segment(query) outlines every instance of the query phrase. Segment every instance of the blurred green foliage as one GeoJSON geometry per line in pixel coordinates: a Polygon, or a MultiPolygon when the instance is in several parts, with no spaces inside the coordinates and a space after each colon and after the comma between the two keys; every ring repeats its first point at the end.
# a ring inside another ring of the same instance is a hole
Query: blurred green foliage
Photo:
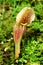
{"type": "Polygon", "coordinates": [[[33,63],[37,63],[37,62],[41,65],[43,65],[43,0],[0,0],[0,65],[31,65],[33,63]],[[35,18],[34,23],[33,21],[30,27],[28,27],[28,29],[22,39],[21,44],[21,53],[19,58],[17,58],[19,59],[15,61],[14,56],[14,47],[13,32],[13,27],[16,21],[16,17],[17,13],[21,11],[22,7],[23,8],[27,6],[28,7],[32,7],[34,9],[35,13],[35,18]],[[6,4],[7,2],[7,6],[6,4]]]}

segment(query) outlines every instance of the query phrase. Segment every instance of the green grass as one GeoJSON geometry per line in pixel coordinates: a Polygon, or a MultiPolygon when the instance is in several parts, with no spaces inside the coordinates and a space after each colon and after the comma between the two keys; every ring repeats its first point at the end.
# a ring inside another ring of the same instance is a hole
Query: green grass
{"type": "Polygon", "coordinates": [[[31,65],[33,63],[37,63],[41,65],[43,65],[43,1],[41,0],[0,0],[0,65],[31,65]],[[16,21],[16,15],[20,12],[22,8],[27,7],[25,6],[30,7],[32,7],[34,9],[35,13],[35,19],[32,23],[30,27],[29,26],[25,34],[22,39],[21,44],[21,52],[19,57],[18,60],[15,61],[14,57],[15,55],[14,49],[15,51],[15,49],[13,37],[13,27],[16,21]],[[7,11],[4,4],[6,3],[9,4],[10,9],[7,11]]]}

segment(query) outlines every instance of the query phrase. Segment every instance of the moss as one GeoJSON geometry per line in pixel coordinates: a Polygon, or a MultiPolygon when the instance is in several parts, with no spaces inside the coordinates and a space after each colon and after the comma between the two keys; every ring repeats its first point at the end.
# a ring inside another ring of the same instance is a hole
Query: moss
{"type": "Polygon", "coordinates": [[[0,13],[0,65],[24,65],[28,64],[28,65],[32,63],[36,63],[37,62],[41,65],[43,65],[43,4],[41,0],[29,0],[31,1],[27,0],[7,0],[3,1],[5,0],[0,0],[0,6],[1,4],[0,8],[1,12],[0,13]],[[26,32],[22,39],[21,44],[21,53],[18,59],[18,60],[15,61],[14,56],[15,53],[14,52],[15,47],[14,47],[13,32],[13,27],[16,21],[15,21],[17,13],[20,11],[21,11],[22,8],[26,6],[28,7],[32,7],[33,8],[35,12],[35,17],[36,15],[34,22],[30,25],[32,26],[28,27],[28,31],[26,31],[26,32]],[[7,11],[5,9],[5,5],[3,4],[7,2],[10,6],[7,7],[11,8],[7,11]],[[28,63],[29,61],[29,64],[28,63]]]}

